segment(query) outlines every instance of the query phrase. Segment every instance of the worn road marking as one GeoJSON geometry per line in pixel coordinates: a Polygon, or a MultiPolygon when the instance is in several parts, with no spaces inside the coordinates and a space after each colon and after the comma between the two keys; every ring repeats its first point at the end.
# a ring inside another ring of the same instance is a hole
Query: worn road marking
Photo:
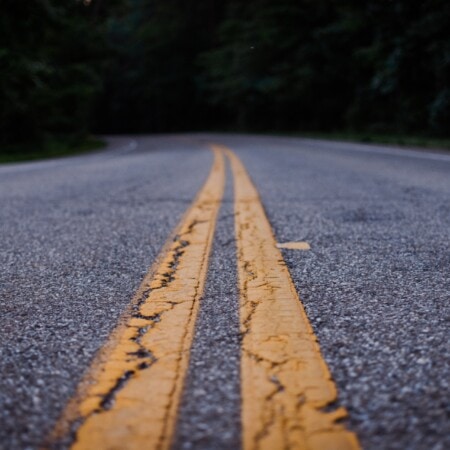
{"type": "Polygon", "coordinates": [[[242,338],[241,378],[243,440],[244,450],[303,449],[314,450],[351,450],[360,449],[355,435],[336,422],[347,414],[343,407],[329,413],[323,410],[336,400],[337,392],[313,332],[281,254],[277,247],[270,224],[266,216],[258,194],[243,165],[234,153],[220,146],[212,146],[217,150],[225,150],[230,159],[234,178],[235,200],[235,216],[240,294],[240,318],[242,338]]]}
{"type": "Polygon", "coordinates": [[[97,371],[98,377],[79,406],[79,416],[82,422],[77,432],[72,448],[77,450],[128,449],[167,449],[171,445],[179,402],[189,358],[195,322],[205,281],[217,216],[224,191],[225,175],[224,155],[215,150],[215,160],[209,177],[179,226],[177,234],[157,268],[149,286],[147,286],[141,301],[123,328],[113,348],[103,366],[97,371]]]}
{"type": "Polygon", "coordinates": [[[283,243],[277,243],[276,246],[278,248],[288,249],[297,250],[310,250],[310,246],[309,243],[305,242],[287,242],[283,243]]]}

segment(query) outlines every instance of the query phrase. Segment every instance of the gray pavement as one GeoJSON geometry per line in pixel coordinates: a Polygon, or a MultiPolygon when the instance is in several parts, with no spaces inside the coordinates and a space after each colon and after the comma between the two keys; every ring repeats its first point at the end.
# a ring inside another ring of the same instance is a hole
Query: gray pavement
{"type": "Polygon", "coordinates": [[[240,427],[240,341],[238,306],[239,302],[238,294],[237,275],[236,247],[234,236],[234,220],[232,178],[229,169],[223,203],[218,219],[215,238],[210,261],[206,288],[201,303],[190,361],[190,369],[187,375],[184,395],[182,400],[174,445],[175,449],[239,449],[241,444],[240,427]]]}
{"type": "Polygon", "coordinates": [[[138,144],[133,153],[126,152],[133,140],[113,141],[113,151],[88,156],[31,164],[0,167],[0,309],[0,448],[7,450],[37,448],[68,400],[92,357],[105,341],[162,246],[208,174],[212,158],[210,152],[195,145],[187,145],[178,139],[155,139],[135,138],[138,144]]]}
{"type": "Polygon", "coordinates": [[[278,241],[308,241],[312,247],[309,252],[283,250],[284,255],[339,390],[341,404],[349,409],[348,426],[357,432],[364,449],[405,449],[442,450],[450,448],[450,346],[450,155],[435,155],[369,146],[290,139],[227,138],[222,140],[239,154],[257,185],[278,241]]]}
{"type": "MultiPolygon", "coordinates": [[[[443,450],[450,448],[449,403],[450,179],[450,155],[365,145],[287,138],[228,135],[191,135],[116,138],[108,151],[54,161],[0,166],[0,449],[37,449],[75,388],[84,370],[117,322],[158,251],[207,176],[212,158],[200,145],[213,140],[230,146],[242,159],[258,188],[278,241],[309,241],[311,251],[282,250],[339,390],[339,402],[349,410],[348,426],[357,433],[365,449],[443,450]]],[[[199,316],[185,394],[183,398],[175,448],[235,449],[240,441],[239,416],[239,360],[236,269],[234,259],[231,189],[228,185],[211,259],[206,290],[199,316]]]]}

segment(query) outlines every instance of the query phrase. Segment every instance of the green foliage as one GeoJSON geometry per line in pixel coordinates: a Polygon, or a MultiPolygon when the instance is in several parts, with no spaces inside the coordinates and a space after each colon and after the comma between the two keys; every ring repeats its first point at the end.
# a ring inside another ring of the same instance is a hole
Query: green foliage
{"type": "Polygon", "coordinates": [[[49,158],[56,158],[64,156],[74,155],[90,151],[104,147],[106,143],[99,139],[89,136],[81,141],[76,137],[69,137],[66,135],[62,137],[48,137],[37,144],[34,144],[29,141],[21,143],[6,145],[2,146],[0,153],[0,163],[4,163],[33,160],[49,158]]]}
{"type": "Polygon", "coordinates": [[[49,138],[59,136],[82,140],[88,132],[93,103],[102,86],[98,62],[104,51],[101,32],[98,27],[93,27],[85,12],[86,6],[77,1],[53,2],[42,0],[30,0],[26,2],[7,1],[3,0],[0,18],[0,64],[2,68],[0,72],[0,143],[4,145],[28,143],[42,147],[49,138]]]}
{"type": "Polygon", "coordinates": [[[202,95],[202,74],[199,70],[197,63],[198,54],[209,48],[221,8],[221,2],[214,0],[191,2],[183,0],[128,0],[122,14],[111,18],[108,24],[107,37],[113,51],[114,55],[105,77],[106,87],[98,109],[98,128],[103,131],[128,132],[149,132],[187,130],[203,126],[208,128],[211,112],[211,106],[202,95]]]}
{"type": "Polygon", "coordinates": [[[81,142],[89,132],[158,132],[200,129],[221,129],[305,131],[332,131],[347,130],[361,133],[416,134],[450,137],[450,3],[443,0],[371,0],[363,2],[352,0],[196,0],[26,0],[0,0],[0,146],[18,147],[28,144],[45,147],[48,140],[81,142]]]}
{"type": "Polygon", "coordinates": [[[218,31],[219,45],[200,56],[202,66],[207,73],[212,102],[226,107],[241,128],[293,130],[324,130],[349,129],[376,132],[404,133],[410,132],[449,135],[450,33],[450,3],[443,1],[333,1],[259,0],[254,2],[232,1],[218,31]]]}

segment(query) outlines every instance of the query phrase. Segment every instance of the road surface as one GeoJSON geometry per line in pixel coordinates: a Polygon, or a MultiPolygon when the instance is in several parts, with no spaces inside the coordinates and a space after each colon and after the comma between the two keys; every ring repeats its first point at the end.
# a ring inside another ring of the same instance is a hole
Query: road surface
{"type": "Polygon", "coordinates": [[[450,154],[306,139],[252,136],[192,134],[110,138],[106,151],[64,159],[0,166],[0,449],[93,448],[94,437],[102,443],[119,435],[121,448],[171,448],[178,449],[298,448],[303,438],[310,449],[321,448],[310,436],[341,443],[335,448],[442,450],[450,448],[449,402],[450,182],[450,154]],[[309,410],[328,421],[320,433],[311,431],[309,410]],[[349,417],[336,421],[328,419],[345,410],[349,417]],[[130,436],[122,434],[120,427],[129,420],[130,436]],[[160,440],[148,445],[147,430],[160,440]],[[158,407],[166,416],[159,428],[158,407]],[[297,359],[297,366],[282,366],[297,359]],[[295,353],[304,345],[305,355],[295,353]]]}

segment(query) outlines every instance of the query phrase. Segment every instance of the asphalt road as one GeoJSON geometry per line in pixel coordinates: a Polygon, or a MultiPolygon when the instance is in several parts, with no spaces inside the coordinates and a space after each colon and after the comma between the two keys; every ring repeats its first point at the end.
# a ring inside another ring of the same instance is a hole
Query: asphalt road
{"type": "MultiPolygon", "coordinates": [[[[449,355],[450,229],[450,154],[384,147],[288,138],[223,135],[180,135],[173,136],[113,138],[107,151],[65,159],[0,166],[0,449],[37,449],[57,419],[97,351],[102,347],[165,241],[207,177],[213,158],[204,143],[217,142],[231,147],[243,161],[257,187],[278,241],[308,241],[310,251],[282,251],[339,391],[339,403],[349,410],[348,428],[356,432],[364,449],[441,450],[450,448],[450,366],[449,355]]],[[[219,219],[176,432],[175,449],[235,449],[240,445],[239,342],[238,300],[233,221],[232,190],[229,180],[219,219]]]]}

